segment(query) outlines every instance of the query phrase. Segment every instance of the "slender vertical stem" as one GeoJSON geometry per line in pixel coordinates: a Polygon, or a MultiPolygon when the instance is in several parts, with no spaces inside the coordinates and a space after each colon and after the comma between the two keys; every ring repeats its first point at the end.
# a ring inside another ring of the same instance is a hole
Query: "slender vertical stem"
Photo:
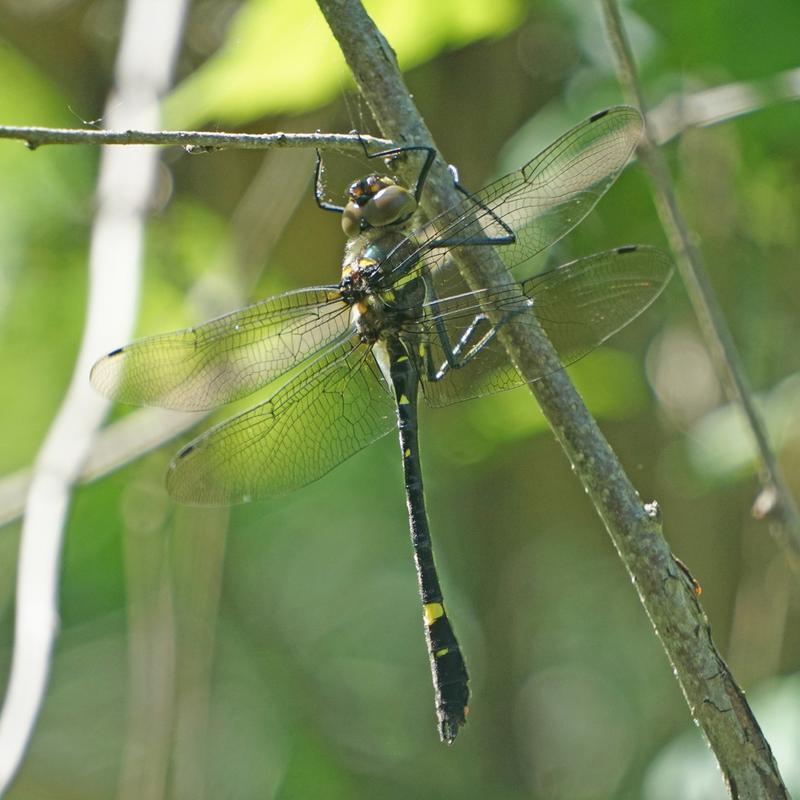
{"type": "Polygon", "coordinates": [[[201,800],[208,795],[206,764],[211,751],[210,714],[214,660],[229,513],[227,508],[210,509],[182,508],[176,514],[172,550],[174,570],[176,649],[175,656],[174,741],[171,765],[172,786],[169,795],[175,800],[201,800]]]}
{"type": "MultiPolygon", "coordinates": [[[[9,681],[0,713],[0,794],[5,794],[22,762],[47,689],[59,621],[58,594],[62,548],[73,488],[109,404],[91,391],[85,376],[105,341],[130,338],[138,292],[144,216],[156,184],[157,153],[150,148],[132,148],[102,153],[97,192],[97,210],[92,233],[86,318],[70,384],[38,454],[26,502],[17,580],[14,645],[9,681]]],[[[103,120],[118,128],[157,127],[160,99],[169,86],[180,39],[187,2],[157,3],[127,0],[115,72],[115,90],[109,98],[103,120]]]]}
{"type": "Polygon", "coordinates": [[[133,508],[137,504],[148,511],[148,517],[138,518],[133,514],[125,528],[123,538],[129,644],[128,655],[128,717],[122,753],[117,800],[160,800],[165,797],[171,768],[170,755],[175,718],[176,652],[172,575],[169,554],[164,535],[165,531],[159,507],[147,494],[128,498],[133,508]]]}
{"type": "MultiPolygon", "coordinates": [[[[740,406],[753,436],[760,463],[760,474],[763,490],[757,506],[759,516],[769,515],[779,529],[779,540],[788,544],[796,560],[800,555],[800,513],[790,493],[769,442],[769,438],[763,422],[755,407],[733,339],[706,272],[699,252],[693,243],[673,190],[667,166],[661,152],[652,140],[646,125],[639,147],[639,156],[651,182],[658,212],[677,262],[685,286],[718,373],[729,399],[740,406]]],[[[635,63],[616,0],[601,0],[609,38],[617,60],[619,79],[630,100],[638,105],[645,116],[647,107],[637,75],[635,63]]]]}

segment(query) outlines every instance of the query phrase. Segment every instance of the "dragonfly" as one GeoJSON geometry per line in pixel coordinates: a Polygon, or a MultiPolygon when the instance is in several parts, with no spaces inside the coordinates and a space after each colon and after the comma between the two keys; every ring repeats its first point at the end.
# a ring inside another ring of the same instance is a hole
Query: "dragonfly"
{"type": "Polygon", "coordinates": [[[552,363],[524,377],[513,367],[501,338],[506,327],[546,333],[564,367],[584,356],[642,313],[661,294],[673,271],[668,255],[651,246],[625,246],[575,260],[520,282],[512,277],[486,288],[469,286],[459,271],[458,254],[465,249],[498,257],[510,271],[560,240],[592,210],[629,161],[642,131],[642,116],[632,107],[620,106],[600,111],[568,131],[523,166],[472,194],[457,183],[459,201],[440,215],[424,220],[420,210],[422,191],[436,152],[430,147],[414,146],[378,152],[388,166],[407,150],[423,151],[424,163],[413,187],[378,171],[352,183],[341,206],[323,199],[318,154],[315,196],[321,208],[339,213],[347,241],[338,283],[288,291],[189,329],[147,337],[110,352],[92,367],[91,382],[104,395],[125,403],[194,411],[209,410],[247,396],[284,376],[284,383],[259,404],[207,430],[179,451],[168,468],[166,487],[175,502],[199,505],[224,505],[272,498],[307,485],[392,430],[398,431],[412,546],[422,604],[423,624],[434,689],[440,740],[452,744],[469,711],[469,678],[463,654],[446,609],[434,559],[424,494],[418,439],[418,409],[420,394],[428,405],[438,407],[516,387],[554,372],[552,363]]]}

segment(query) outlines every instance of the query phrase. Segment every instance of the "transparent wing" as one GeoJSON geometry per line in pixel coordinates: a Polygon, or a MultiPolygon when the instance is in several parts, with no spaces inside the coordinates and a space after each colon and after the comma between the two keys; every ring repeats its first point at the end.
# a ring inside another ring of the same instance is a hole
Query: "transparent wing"
{"type": "Polygon", "coordinates": [[[418,246],[412,258],[403,247],[388,256],[383,271],[391,277],[393,271],[408,272],[408,264],[416,259],[420,264],[416,270],[427,268],[434,273],[447,257],[450,247],[507,239],[513,234],[514,241],[496,246],[495,252],[510,269],[552,245],[581,222],[616,179],[632,154],[641,134],[643,122],[640,113],[632,107],[618,106],[599,112],[567,132],[520,169],[501,178],[460,202],[424,226],[414,235],[418,246]]]}
{"type": "Polygon", "coordinates": [[[245,396],[265,385],[347,332],[350,327],[350,310],[335,287],[316,287],[285,293],[228,314],[196,327],[145,338],[110,353],[95,364],[91,373],[91,383],[104,395],[126,403],[184,410],[206,410],[245,396]]]}
{"type": "MultiPolygon", "coordinates": [[[[448,369],[440,381],[427,379],[424,365],[420,366],[425,398],[430,405],[440,406],[516,387],[525,382],[511,364],[491,322],[480,317],[486,308],[517,325],[540,326],[553,344],[564,366],[573,363],[601,344],[643,312],[660,294],[671,277],[673,266],[667,254],[655,248],[630,246],[600,253],[571,262],[519,284],[515,283],[495,289],[464,293],[426,304],[424,321],[408,328],[402,335],[414,343],[410,351],[419,353],[419,345],[424,343],[437,370],[447,362],[446,349],[461,346],[459,354],[464,366],[448,369]],[[467,339],[463,338],[476,319],[481,320],[467,339]]],[[[531,379],[536,380],[548,373],[545,367],[531,379]]]]}
{"type": "Polygon", "coordinates": [[[394,428],[394,404],[369,347],[353,337],[323,353],[264,403],[209,430],[181,451],[170,466],[166,482],[169,493],[178,502],[199,505],[222,505],[266,498],[288,492],[318,479],[347,458],[394,428]]]}

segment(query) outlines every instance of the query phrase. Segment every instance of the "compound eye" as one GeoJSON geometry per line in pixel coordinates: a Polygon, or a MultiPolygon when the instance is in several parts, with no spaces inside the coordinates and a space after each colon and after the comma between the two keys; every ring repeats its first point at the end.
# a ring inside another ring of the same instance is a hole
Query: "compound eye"
{"type": "Polygon", "coordinates": [[[362,230],[364,208],[360,207],[356,202],[351,201],[347,203],[342,213],[341,225],[345,235],[349,238],[353,238],[359,235],[362,230]]]}
{"type": "Polygon", "coordinates": [[[415,211],[417,204],[412,193],[406,188],[393,184],[378,191],[363,210],[365,220],[373,227],[381,227],[391,224],[407,217],[415,211]]]}

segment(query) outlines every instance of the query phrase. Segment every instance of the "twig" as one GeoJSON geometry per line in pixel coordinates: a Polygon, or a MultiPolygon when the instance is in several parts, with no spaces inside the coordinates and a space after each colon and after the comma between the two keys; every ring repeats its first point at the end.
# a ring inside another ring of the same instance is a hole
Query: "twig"
{"type": "Polygon", "coordinates": [[[647,112],[647,124],[650,140],[658,144],[664,144],[690,128],[712,126],[757,111],[774,104],[798,99],[800,95],[800,69],[794,69],[774,75],[767,79],[756,81],[730,83],[695,92],[671,95],[647,112]]]}
{"type": "MultiPolygon", "coordinates": [[[[158,154],[150,148],[126,148],[122,151],[104,151],[98,190],[98,211],[93,232],[87,317],[81,345],[69,389],[39,453],[28,495],[20,549],[16,601],[15,637],[10,679],[0,719],[0,794],[4,794],[20,766],[47,687],[54,641],[58,625],[58,581],[62,545],[71,492],[93,436],[110,405],[91,391],[87,379],[88,369],[107,339],[124,340],[130,337],[136,304],[144,209],[148,204],[158,154]]],[[[133,0],[127,6],[117,65],[117,95],[109,100],[109,119],[119,124],[157,124],[159,98],[168,84],[180,35],[185,4],[181,2],[157,4],[133,0]]]]}
{"type": "MultiPolygon", "coordinates": [[[[645,129],[639,148],[639,156],[651,182],[659,214],[716,369],[730,400],[739,404],[753,435],[760,463],[760,476],[764,492],[756,503],[757,512],[766,497],[770,498],[769,516],[780,543],[789,545],[793,563],[800,557],[800,513],[789,491],[769,442],[768,434],[755,406],[731,335],[705,271],[699,251],[692,242],[684,219],[675,197],[665,160],[645,129]]],[[[617,61],[620,81],[627,94],[646,113],[647,106],[638,80],[634,59],[615,0],[602,0],[607,29],[617,61]]]]}
{"type": "MultiPolygon", "coordinates": [[[[141,144],[184,147],[189,153],[228,149],[263,149],[314,148],[359,154],[363,148],[362,141],[371,150],[394,147],[393,141],[364,135],[325,133],[291,133],[253,134],[207,131],[165,131],[70,129],[33,126],[0,126],[0,139],[23,140],[31,150],[44,145],[70,144],[123,145],[141,144]]],[[[800,97],[800,69],[793,69],[760,81],[731,83],[696,92],[672,95],[648,112],[648,124],[652,140],[663,145],[690,128],[714,125],[764,108],[775,103],[793,100],[800,97]]]]}
{"type": "MultiPolygon", "coordinates": [[[[564,371],[556,371],[529,385],[598,512],[634,582],[642,602],[671,661],[692,714],[705,733],[727,777],[741,779],[741,787],[768,786],[768,792],[740,793],[742,797],[786,797],[772,754],[742,694],[712,641],[708,620],[699,604],[697,585],[672,556],[662,534],[657,505],[643,503],[564,371]]],[[[317,0],[384,135],[398,141],[433,144],[400,76],[393,53],[357,0],[317,0]]],[[[513,332],[502,340],[521,375],[540,374],[541,363],[552,363],[557,358],[548,342],[540,336],[520,337],[513,332]]],[[[452,202],[452,182],[440,170],[432,176],[425,211],[446,207],[452,202]]],[[[486,286],[499,279],[497,264],[467,263],[460,257],[459,264],[469,282],[480,279],[486,286]]],[[[462,248],[466,250],[490,250],[486,248],[462,248]]]]}
{"type": "MultiPolygon", "coordinates": [[[[93,438],[91,447],[75,479],[78,484],[88,483],[103,477],[133,461],[187,431],[206,415],[152,408],[136,410],[106,427],[93,438]]],[[[0,481],[0,526],[10,523],[22,516],[26,495],[33,477],[31,469],[24,469],[3,477],[0,481]]]]}
{"type": "Polygon", "coordinates": [[[201,131],[163,131],[129,130],[122,131],[36,127],[0,126],[0,139],[23,140],[31,150],[44,145],[66,144],[117,145],[151,145],[180,146],[191,152],[202,152],[227,149],[314,148],[352,153],[363,153],[364,146],[376,149],[392,147],[393,142],[365,135],[325,133],[291,133],[253,134],[201,131]]]}

